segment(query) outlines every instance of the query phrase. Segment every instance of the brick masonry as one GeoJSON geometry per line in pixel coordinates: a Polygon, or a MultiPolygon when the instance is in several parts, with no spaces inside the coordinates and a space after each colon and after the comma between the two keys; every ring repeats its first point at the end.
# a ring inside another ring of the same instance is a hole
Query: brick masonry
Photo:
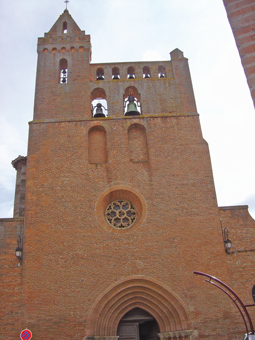
{"type": "Polygon", "coordinates": [[[253,101],[255,104],[255,72],[254,68],[255,62],[255,5],[253,0],[223,0],[226,10],[230,25],[232,29],[241,60],[250,90],[253,101]]]}
{"type": "MultiPolygon", "coordinates": [[[[134,308],[142,308],[155,318],[159,326],[161,339],[240,339],[245,332],[240,315],[228,297],[193,274],[194,270],[214,275],[233,287],[248,304],[252,302],[251,292],[254,282],[252,271],[254,256],[252,251],[235,253],[239,250],[251,250],[254,238],[254,224],[245,207],[218,208],[208,146],[202,135],[187,60],[178,48],[170,53],[171,59],[165,62],[90,64],[91,45],[89,36],[79,28],[66,9],[49,32],[38,40],[38,62],[34,118],[29,127],[29,137],[25,176],[25,209],[19,195],[14,200],[20,215],[12,219],[1,219],[1,249],[4,301],[0,332],[1,339],[18,339],[20,331],[25,328],[31,329],[34,339],[85,339],[98,338],[116,340],[118,324],[123,316],[134,308]],[[135,206],[139,215],[134,225],[127,229],[114,229],[104,218],[106,206],[116,199],[130,200],[135,206]],[[131,93],[141,103],[141,115],[124,117],[124,102],[131,93]],[[93,118],[90,102],[98,98],[107,102],[108,116],[103,118],[93,118]],[[232,239],[234,254],[225,254],[221,228],[228,228],[232,239]],[[19,235],[23,240],[23,260],[20,268],[14,253],[19,235]],[[62,65],[67,69],[67,83],[60,82],[62,65]],[[131,66],[135,79],[127,79],[131,66]],[[145,77],[144,70],[150,73],[150,78],[145,77]],[[111,78],[118,70],[118,79],[111,78]],[[97,80],[99,70],[103,79],[97,80]]],[[[15,161],[17,172],[23,161],[22,157],[15,161]]],[[[19,194],[20,178],[18,173],[16,191],[19,194]]]]}

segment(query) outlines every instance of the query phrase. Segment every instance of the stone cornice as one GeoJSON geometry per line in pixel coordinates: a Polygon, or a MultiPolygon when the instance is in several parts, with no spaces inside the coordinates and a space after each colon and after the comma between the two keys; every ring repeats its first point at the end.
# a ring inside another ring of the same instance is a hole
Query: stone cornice
{"type": "Polygon", "coordinates": [[[12,166],[17,170],[17,167],[20,162],[26,162],[27,160],[27,156],[23,156],[19,155],[18,157],[11,162],[12,166]]]}

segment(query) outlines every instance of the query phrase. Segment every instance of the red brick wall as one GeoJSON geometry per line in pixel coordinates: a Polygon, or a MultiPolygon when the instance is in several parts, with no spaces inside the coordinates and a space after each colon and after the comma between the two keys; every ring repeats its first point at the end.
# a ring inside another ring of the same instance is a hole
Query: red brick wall
{"type": "Polygon", "coordinates": [[[253,0],[223,0],[227,13],[230,24],[235,38],[237,47],[241,58],[242,65],[243,65],[247,80],[251,93],[254,104],[255,102],[255,70],[254,66],[255,46],[255,5],[253,0]]]}
{"type": "Polygon", "coordinates": [[[21,287],[22,267],[18,267],[19,262],[15,255],[15,251],[18,246],[17,241],[18,236],[23,234],[23,218],[16,218],[14,219],[0,219],[0,267],[1,271],[0,286],[0,326],[0,336],[1,340],[19,339],[20,330],[20,321],[22,304],[21,291],[21,287]]]}
{"type": "MultiPolygon", "coordinates": [[[[198,330],[200,338],[209,339],[225,339],[224,330],[235,318],[231,302],[193,274],[193,269],[213,274],[228,282],[226,263],[222,261],[224,252],[215,193],[207,144],[202,138],[198,116],[170,117],[158,116],[156,117],[89,120],[68,122],[30,123],[29,148],[27,174],[26,219],[26,245],[23,270],[24,307],[25,323],[33,332],[35,339],[45,338],[50,324],[52,340],[60,335],[62,339],[75,338],[79,339],[88,334],[87,324],[89,315],[99,297],[108,289],[121,280],[129,279],[133,275],[154,280],[176,294],[187,312],[189,328],[198,330]],[[100,203],[106,192],[121,190],[125,197],[124,189],[138,197],[141,214],[146,211],[139,226],[125,230],[116,230],[105,223],[100,203]],[[107,164],[90,164],[88,157],[88,130],[95,125],[103,126],[107,135],[107,164]],[[146,130],[149,162],[131,162],[129,158],[128,131],[131,124],[142,124],[146,130]]],[[[239,324],[235,322],[231,329],[236,334],[239,324]]]]}
{"type": "MultiPolygon", "coordinates": [[[[227,262],[230,284],[231,287],[238,295],[242,299],[243,303],[248,305],[254,303],[252,296],[252,289],[255,284],[254,272],[255,260],[255,247],[254,243],[255,233],[255,222],[248,212],[248,206],[236,206],[232,207],[223,207],[219,208],[222,225],[223,229],[227,228],[229,232],[228,238],[232,241],[232,246],[229,253],[225,255],[225,259],[227,262]]],[[[251,307],[248,309],[251,314],[254,323],[255,318],[255,307],[251,307]]]]}

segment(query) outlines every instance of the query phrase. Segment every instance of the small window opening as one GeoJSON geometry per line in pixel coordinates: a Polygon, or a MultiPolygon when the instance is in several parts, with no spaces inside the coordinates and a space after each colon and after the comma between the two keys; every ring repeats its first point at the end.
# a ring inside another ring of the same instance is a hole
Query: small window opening
{"type": "Polygon", "coordinates": [[[165,78],[166,77],[166,73],[165,68],[164,66],[159,66],[158,69],[158,77],[161,78],[165,78]]]}
{"type": "Polygon", "coordinates": [[[144,66],[146,67],[143,67],[143,78],[150,78],[151,77],[150,72],[150,68],[148,66],[144,66]]]}
{"type": "Polygon", "coordinates": [[[120,79],[119,68],[115,67],[112,69],[112,79],[120,79]]]}
{"type": "Polygon", "coordinates": [[[67,22],[64,22],[63,25],[63,33],[67,33],[67,22]]]}
{"type": "Polygon", "coordinates": [[[255,303],[255,284],[252,289],[252,295],[254,303],[255,303]]]}
{"type": "Polygon", "coordinates": [[[98,68],[96,73],[97,75],[97,80],[104,80],[104,72],[103,68],[98,68]]]}
{"type": "Polygon", "coordinates": [[[92,101],[91,105],[91,109],[92,117],[95,118],[102,118],[107,117],[108,113],[107,105],[107,101],[103,98],[101,98],[99,97],[92,101]]]}
{"type": "Polygon", "coordinates": [[[61,59],[59,63],[60,67],[60,83],[63,84],[67,83],[68,74],[67,61],[66,59],[61,59]]]}
{"type": "Polygon", "coordinates": [[[129,67],[127,71],[127,78],[130,79],[135,79],[135,69],[133,67],[129,67]]]}

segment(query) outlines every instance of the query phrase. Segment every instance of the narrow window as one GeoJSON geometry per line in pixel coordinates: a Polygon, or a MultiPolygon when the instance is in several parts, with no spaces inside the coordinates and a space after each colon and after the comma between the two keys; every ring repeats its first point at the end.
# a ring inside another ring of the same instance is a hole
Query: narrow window
{"type": "Polygon", "coordinates": [[[63,25],[63,33],[67,33],[67,22],[64,22],[63,25]]]}
{"type": "Polygon", "coordinates": [[[130,79],[135,79],[135,71],[134,67],[129,67],[127,71],[127,78],[130,79]]]}
{"type": "Polygon", "coordinates": [[[143,67],[143,78],[150,78],[151,77],[150,72],[150,68],[148,66],[144,66],[146,67],[143,67]]]}
{"type": "Polygon", "coordinates": [[[166,77],[166,73],[165,68],[164,66],[159,66],[158,69],[158,77],[161,78],[165,78],[166,77]]]}
{"type": "Polygon", "coordinates": [[[67,60],[63,58],[64,59],[61,59],[59,63],[60,75],[60,83],[63,84],[67,83],[68,70],[67,65],[67,60]]]}
{"type": "Polygon", "coordinates": [[[97,80],[104,80],[104,72],[103,68],[98,68],[96,73],[97,75],[97,80]]]}
{"type": "Polygon", "coordinates": [[[112,70],[112,79],[120,79],[119,68],[118,67],[114,67],[112,70]]]}
{"type": "Polygon", "coordinates": [[[252,295],[254,303],[255,303],[255,284],[252,289],[252,295]]]}

